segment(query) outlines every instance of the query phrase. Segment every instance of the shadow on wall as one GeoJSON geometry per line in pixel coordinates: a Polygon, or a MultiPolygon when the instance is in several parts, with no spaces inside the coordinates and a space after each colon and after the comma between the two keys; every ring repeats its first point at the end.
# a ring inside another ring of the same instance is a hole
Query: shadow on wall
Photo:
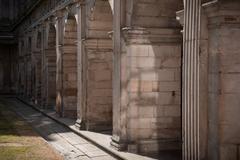
{"type": "Polygon", "coordinates": [[[4,72],[3,74],[3,68],[2,61],[0,61],[0,91],[3,90],[3,76],[4,72]]]}
{"type": "Polygon", "coordinates": [[[138,141],[140,148],[137,149],[141,152],[151,152],[151,145],[155,146],[159,150],[159,154],[167,155],[174,153],[168,150],[175,150],[175,154],[181,157],[181,84],[181,45],[132,45],[130,53],[137,53],[138,55],[134,56],[134,54],[130,55],[129,56],[131,62],[130,67],[131,67],[129,91],[130,95],[129,107],[130,121],[129,125],[131,140],[138,141]],[[145,56],[140,55],[145,53],[145,56]]]}
{"type": "Polygon", "coordinates": [[[15,45],[10,45],[4,44],[6,45],[0,45],[0,94],[10,94],[14,92],[13,90],[16,84],[15,84],[16,82],[14,80],[16,74],[15,71],[16,73],[15,67],[16,69],[16,63],[14,62],[14,58],[13,58],[15,53],[14,51],[17,46],[15,45]]]}

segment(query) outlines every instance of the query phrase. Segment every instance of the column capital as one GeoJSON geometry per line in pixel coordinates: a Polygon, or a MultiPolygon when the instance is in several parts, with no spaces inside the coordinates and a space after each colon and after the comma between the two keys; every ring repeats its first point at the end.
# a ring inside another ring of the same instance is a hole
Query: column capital
{"type": "Polygon", "coordinates": [[[61,19],[64,15],[64,9],[60,9],[62,10],[58,10],[56,11],[54,17],[55,15],[56,19],[61,19]]]}
{"type": "Polygon", "coordinates": [[[76,7],[80,7],[84,5],[85,5],[85,0],[74,0],[73,3],[74,5],[75,3],[76,7]]]}

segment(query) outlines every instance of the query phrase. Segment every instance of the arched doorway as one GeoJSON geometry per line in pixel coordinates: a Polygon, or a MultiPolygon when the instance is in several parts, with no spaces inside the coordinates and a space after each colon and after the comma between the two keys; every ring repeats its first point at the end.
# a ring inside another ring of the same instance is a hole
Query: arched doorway
{"type": "Polygon", "coordinates": [[[77,114],[77,24],[76,20],[74,16],[69,15],[66,21],[65,28],[64,37],[63,56],[62,54],[63,68],[63,116],[66,117],[72,118],[76,118],[77,114]]]}
{"type": "Polygon", "coordinates": [[[45,82],[46,88],[46,95],[45,93],[46,99],[46,107],[51,109],[55,108],[56,104],[56,30],[54,26],[52,25],[51,24],[49,29],[48,36],[48,43],[47,48],[45,51],[45,63],[46,71],[45,69],[46,75],[45,79],[46,78],[45,82]]]}

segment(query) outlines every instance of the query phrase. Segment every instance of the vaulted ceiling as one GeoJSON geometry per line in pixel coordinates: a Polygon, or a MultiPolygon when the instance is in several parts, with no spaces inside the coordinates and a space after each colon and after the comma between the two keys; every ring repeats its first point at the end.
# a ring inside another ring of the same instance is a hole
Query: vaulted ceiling
{"type": "Polygon", "coordinates": [[[0,31],[2,31],[10,28],[8,27],[10,26],[17,22],[21,16],[37,1],[35,0],[0,0],[0,31]]]}
{"type": "Polygon", "coordinates": [[[14,36],[12,32],[14,29],[14,27],[21,19],[26,13],[37,0],[0,0],[0,43],[2,42],[6,42],[6,40],[13,39],[14,39],[14,36]]]}

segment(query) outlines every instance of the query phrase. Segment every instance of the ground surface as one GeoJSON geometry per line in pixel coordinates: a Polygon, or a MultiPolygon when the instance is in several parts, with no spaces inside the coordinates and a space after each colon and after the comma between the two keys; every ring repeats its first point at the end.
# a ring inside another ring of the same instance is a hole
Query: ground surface
{"type": "Polygon", "coordinates": [[[0,106],[1,114],[6,115],[4,116],[0,115],[0,160],[13,160],[17,159],[22,160],[59,160],[62,158],[53,151],[55,150],[63,156],[63,159],[70,160],[113,160],[117,159],[113,157],[99,148],[72,132],[68,129],[62,126],[51,119],[45,116],[28,106],[20,102],[14,98],[0,98],[0,106]],[[39,133],[48,143],[44,142],[38,135],[39,133]],[[31,128],[26,122],[27,122],[33,127],[36,132],[34,132],[31,128]],[[48,144],[50,144],[50,148],[48,144]]]}
{"type": "Polygon", "coordinates": [[[0,160],[62,160],[63,158],[58,154],[47,144],[45,140],[41,137],[34,131],[32,129],[25,121],[8,108],[9,107],[1,102],[0,103],[0,160]]]}

